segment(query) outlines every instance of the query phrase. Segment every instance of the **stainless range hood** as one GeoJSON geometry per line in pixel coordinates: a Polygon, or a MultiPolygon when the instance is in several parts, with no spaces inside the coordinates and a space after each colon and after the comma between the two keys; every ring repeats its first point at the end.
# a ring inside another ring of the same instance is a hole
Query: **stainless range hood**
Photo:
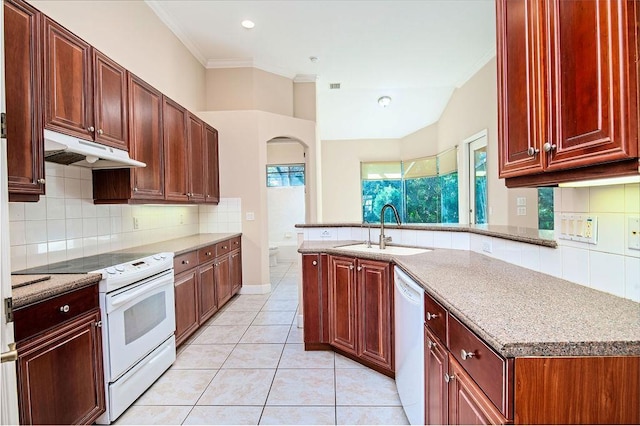
{"type": "Polygon", "coordinates": [[[48,130],[44,130],[44,141],[45,161],[53,162],[66,165],[72,165],[97,169],[133,168],[134,167],[146,167],[145,163],[131,159],[126,151],[103,145],[90,141],[48,130]]]}

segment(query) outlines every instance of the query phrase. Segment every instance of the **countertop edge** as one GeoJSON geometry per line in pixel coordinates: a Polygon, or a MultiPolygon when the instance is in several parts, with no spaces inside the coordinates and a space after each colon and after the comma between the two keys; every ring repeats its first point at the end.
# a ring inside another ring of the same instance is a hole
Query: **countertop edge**
{"type": "Polygon", "coordinates": [[[25,286],[16,288],[12,290],[12,299],[13,309],[18,309],[47,300],[54,297],[92,285],[98,284],[102,278],[102,274],[53,274],[49,280],[30,284],[25,286]]]}

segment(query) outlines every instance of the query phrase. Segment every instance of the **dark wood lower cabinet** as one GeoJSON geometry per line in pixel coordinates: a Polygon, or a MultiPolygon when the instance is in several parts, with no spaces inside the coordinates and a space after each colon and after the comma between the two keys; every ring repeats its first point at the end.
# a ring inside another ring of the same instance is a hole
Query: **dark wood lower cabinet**
{"type": "Polygon", "coordinates": [[[329,316],[328,277],[328,259],[327,255],[315,254],[302,254],[302,279],[304,334],[305,349],[309,350],[318,349],[326,349],[329,342],[329,324],[328,320],[329,316]]]}
{"type": "Polygon", "coordinates": [[[193,270],[176,275],[174,284],[175,292],[175,311],[176,329],[175,333],[176,339],[176,345],[180,345],[198,328],[197,279],[196,271],[193,270]]]}
{"type": "Polygon", "coordinates": [[[198,285],[199,301],[198,305],[199,317],[199,323],[202,324],[217,312],[219,304],[217,299],[216,290],[216,270],[214,262],[207,262],[209,263],[198,265],[198,285]]]}
{"type": "Polygon", "coordinates": [[[445,345],[425,326],[425,424],[430,425],[440,425],[448,423],[448,392],[447,385],[444,379],[448,371],[448,353],[445,345]]]}
{"type": "Polygon", "coordinates": [[[19,343],[18,347],[19,355],[18,364],[20,415],[20,424],[90,424],[105,411],[104,385],[101,330],[98,326],[100,319],[100,311],[95,309],[25,342],[19,343]]]}
{"type": "Polygon", "coordinates": [[[242,260],[241,251],[238,245],[238,249],[233,251],[229,256],[230,260],[230,271],[232,291],[233,295],[237,294],[240,290],[242,286],[242,260]]]}
{"type": "Polygon", "coordinates": [[[220,306],[227,302],[233,295],[232,290],[230,260],[229,256],[226,255],[217,259],[214,264],[215,266],[215,283],[218,294],[218,303],[220,306]]]}

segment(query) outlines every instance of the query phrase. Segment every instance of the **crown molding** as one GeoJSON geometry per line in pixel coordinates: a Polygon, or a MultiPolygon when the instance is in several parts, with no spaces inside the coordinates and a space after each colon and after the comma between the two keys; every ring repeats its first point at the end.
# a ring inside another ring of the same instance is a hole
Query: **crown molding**
{"type": "Polygon", "coordinates": [[[206,61],[206,69],[213,69],[236,68],[254,68],[290,79],[294,79],[295,75],[290,72],[279,67],[257,62],[252,59],[249,58],[245,59],[214,59],[206,61]]]}
{"type": "Polygon", "coordinates": [[[484,55],[471,67],[465,72],[459,80],[455,82],[455,87],[460,88],[494,57],[496,56],[497,52],[495,45],[484,55]]]}
{"type": "Polygon", "coordinates": [[[313,83],[317,82],[319,78],[317,75],[313,74],[297,74],[293,79],[294,83],[306,83],[313,82],[313,83]]]}
{"type": "Polygon", "coordinates": [[[180,28],[162,8],[161,5],[161,1],[157,0],[145,0],[145,2],[149,7],[158,17],[182,43],[203,66],[206,66],[206,60],[200,51],[193,42],[180,28]]]}

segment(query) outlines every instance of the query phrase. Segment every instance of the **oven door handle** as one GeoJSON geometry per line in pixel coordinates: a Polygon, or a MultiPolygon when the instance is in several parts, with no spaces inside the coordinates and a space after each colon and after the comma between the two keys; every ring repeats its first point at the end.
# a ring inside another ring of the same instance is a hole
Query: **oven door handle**
{"type": "Polygon", "coordinates": [[[141,295],[149,292],[159,287],[171,284],[171,280],[161,280],[156,283],[152,285],[142,285],[139,289],[135,291],[130,293],[128,292],[123,295],[116,296],[111,299],[110,304],[112,307],[116,307],[125,304],[141,295]]]}

